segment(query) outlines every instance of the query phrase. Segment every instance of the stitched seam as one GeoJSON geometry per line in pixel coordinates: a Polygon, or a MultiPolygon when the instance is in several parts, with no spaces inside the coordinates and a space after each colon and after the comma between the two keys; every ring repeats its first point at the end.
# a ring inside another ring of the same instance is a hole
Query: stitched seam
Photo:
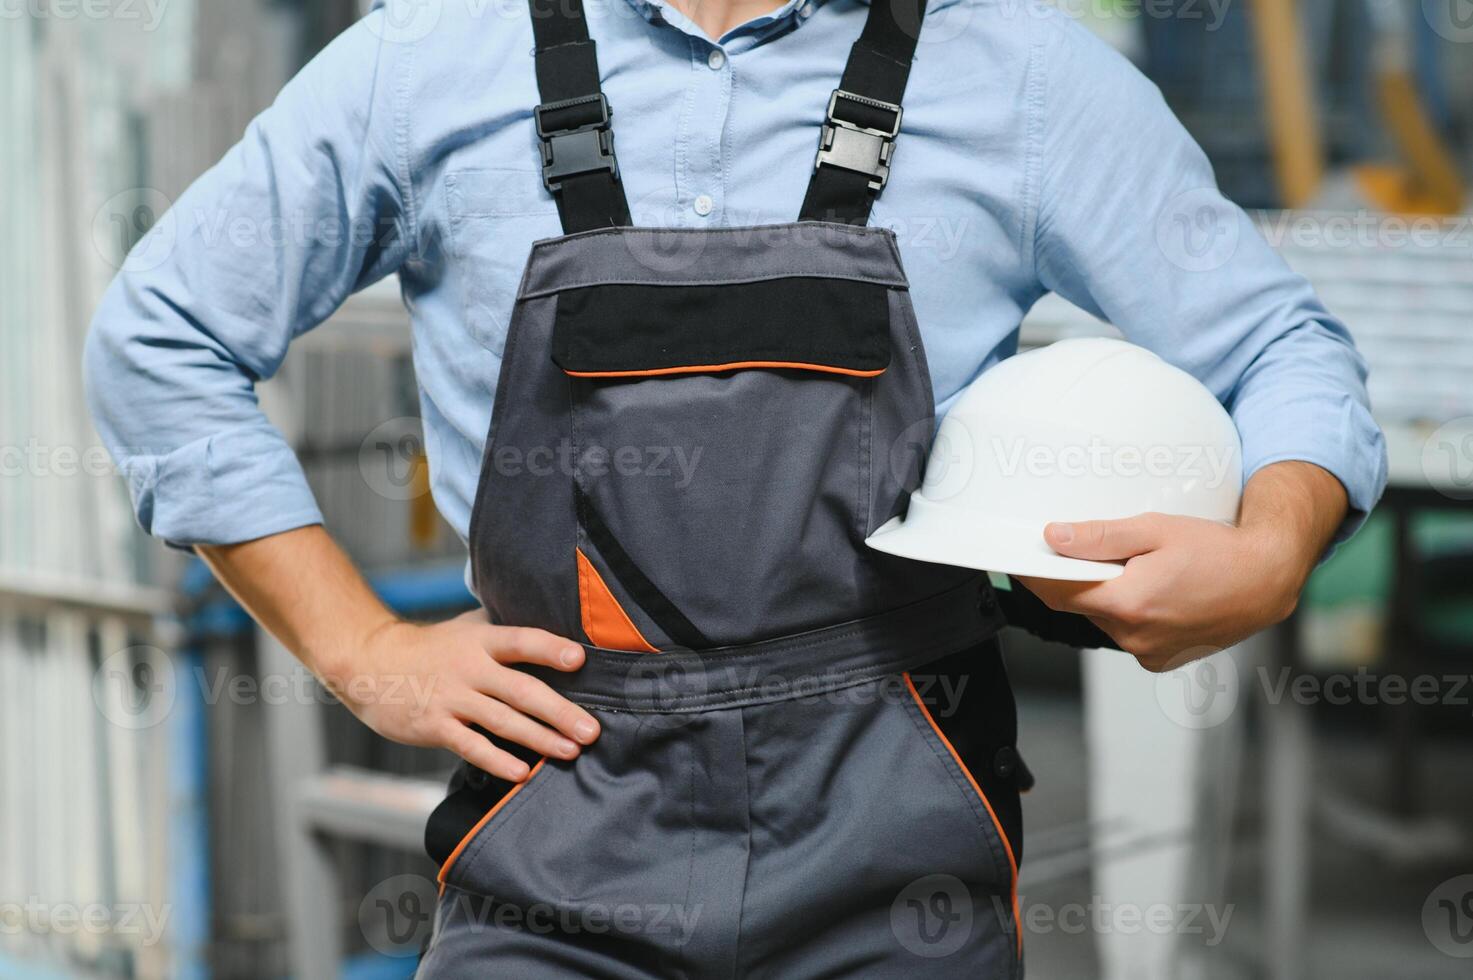
{"type": "Polygon", "coordinates": [[[1038,224],[1041,210],[1041,146],[1043,137],[1045,82],[1042,63],[1043,32],[1033,25],[1035,34],[1030,45],[1025,84],[1028,115],[1025,138],[1022,195],[1024,210],[1019,223],[1019,254],[1028,256],[1032,269],[1033,278],[1037,279],[1038,224]]]}
{"type": "MultiPolygon", "coordinates": [[[[870,627],[861,623],[824,632],[817,636],[776,642],[762,652],[767,655],[774,656],[800,651],[831,642],[861,635],[870,631],[870,627]]],[[[894,627],[886,626],[886,631],[901,632],[907,627],[916,625],[914,620],[928,621],[929,617],[922,618],[931,609],[927,608],[909,608],[910,615],[903,618],[897,616],[894,627]]],[[[709,663],[728,659],[737,660],[752,657],[751,651],[740,650],[703,652],[699,655],[702,662],[709,663]]],[[[616,663],[622,661],[630,665],[644,662],[648,655],[629,654],[623,651],[605,651],[600,655],[616,663]]]]}
{"type": "Polygon", "coordinates": [[[693,888],[696,847],[696,764],[693,740],[685,739],[688,806],[687,809],[688,819],[686,828],[688,841],[687,878],[684,902],[684,907],[688,910],[691,905],[691,896],[693,888]]]}
{"type": "Polygon", "coordinates": [[[566,291],[602,285],[645,285],[674,287],[735,285],[748,284],[790,278],[818,278],[867,283],[885,286],[891,289],[909,291],[906,281],[890,278],[787,269],[780,272],[744,277],[663,280],[647,278],[609,278],[590,280],[580,280],[543,287],[533,290],[525,289],[525,281],[531,277],[532,262],[528,262],[523,291],[519,293],[518,300],[527,300],[566,291]]]}
{"type": "MultiPolygon", "coordinates": [[[[491,838],[506,825],[511,815],[520,810],[549,780],[529,777],[516,797],[507,801],[505,807],[482,828],[476,839],[467,848],[446,874],[447,881],[460,868],[468,867],[477,858],[491,838]]],[[[549,768],[545,762],[537,775],[543,775],[549,768]]],[[[466,888],[463,884],[457,887],[466,888]]]]}
{"type": "Polygon", "coordinates": [[[846,679],[835,684],[796,690],[786,696],[755,701],[746,696],[761,688],[752,688],[721,699],[689,705],[676,704],[681,699],[645,699],[617,698],[612,695],[568,693],[564,695],[575,703],[616,714],[696,714],[711,711],[730,710],[764,704],[815,697],[873,682],[896,671],[896,665],[879,668],[873,673],[846,679]]]}
{"type": "Polygon", "coordinates": [[[802,221],[773,224],[759,224],[736,226],[724,226],[718,229],[699,227],[668,227],[664,228],[620,227],[585,231],[537,242],[533,250],[549,252],[559,250],[580,240],[611,236],[637,236],[641,237],[679,235],[720,235],[724,237],[733,237],[742,232],[770,232],[776,229],[798,230],[808,226],[830,229],[840,235],[858,239],[877,237],[887,240],[892,255],[898,257],[894,236],[888,229],[868,226],[862,227],[832,222],[812,221],[802,221]]]}
{"type": "Polygon", "coordinates": [[[461,210],[451,218],[453,224],[459,224],[463,219],[472,218],[501,218],[543,216],[550,215],[547,210],[532,210],[505,210],[497,211],[475,210],[461,210]]]}
{"type": "Polygon", "coordinates": [[[988,833],[987,829],[992,823],[992,817],[985,809],[972,787],[960,770],[956,761],[941,742],[926,715],[926,711],[907,690],[906,707],[918,731],[932,751],[933,755],[945,771],[950,781],[962,795],[977,824],[979,835],[994,862],[994,869],[1000,876],[1005,885],[1011,888],[1012,871],[1000,841],[994,841],[994,833],[988,833]]]}
{"type": "MultiPolygon", "coordinates": [[[[681,360],[675,366],[683,365],[692,358],[715,358],[739,355],[746,359],[763,359],[778,355],[810,355],[830,357],[848,356],[856,360],[863,358],[875,359],[884,355],[881,351],[856,349],[855,345],[835,349],[808,347],[744,347],[738,340],[719,348],[699,348],[680,351],[681,360]]],[[[597,346],[586,345],[585,349],[574,351],[577,355],[586,356],[590,353],[598,353],[597,346]],[[586,346],[594,346],[594,350],[590,352],[586,346]]],[[[617,363],[610,360],[602,363],[617,363]]]]}
{"type": "MultiPolygon", "coordinates": [[[[624,713],[673,713],[718,710],[740,706],[744,699],[757,692],[770,692],[770,684],[759,684],[734,689],[719,695],[700,694],[662,698],[629,698],[590,692],[565,691],[564,695],[575,702],[624,713]],[[640,711],[641,706],[655,706],[656,711],[640,711]]],[[[814,676],[823,682],[810,686],[794,684],[784,696],[767,698],[762,703],[767,703],[813,697],[865,683],[908,669],[911,665],[928,662],[948,654],[935,652],[936,647],[952,653],[952,645],[935,642],[916,654],[885,663],[861,666],[814,676]]]]}
{"type": "Polygon", "coordinates": [[[860,393],[861,407],[859,425],[859,454],[856,493],[856,530],[861,538],[866,537],[869,527],[871,509],[869,505],[870,497],[869,489],[872,453],[872,418],[874,391],[874,385],[865,385],[860,393]]]}
{"type": "Polygon", "coordinates": [[[744,712],[738,710],[738,721],[740,725],[744,767],[743,777],[746,838],[745,857],[737,923],[736,935],[733,944],[732,960],[730,978],[735,980],[741,967],[741,952],[742,928],[747,907],[746,898],[751,868],[752,838],[751,834],[752,818],[752,794],[751,781],[753,772],[746,729],[746,717],[744,712]]]}
{"type": "MultiPolygon", "coordinates": [[[[409,76],[414,65],[415,45],[399,45],[403,49],[401,66],[396,82],[394,99],[396,163],[399,173],[397,177],[405,203],[405,209],[410,239],[409,252],[417,259],[422,257],[420,251],[419,218],[417,201],[409,159],[410,147],[408,102],[409,98],[409,76]]],[[[387,42],[381,38],[380,43],[381,49],[387,42]]]]}
{"type": "Polygon", "coordinates": [[[592,639],[592,632],[589,627],[588,598],[590,590],[590,584],[588,580],[588,564],[586,560],[582,561],[577,560],[577,552],[575,548],[575,564],[577,568],[579,612],[580,622],[585,635],[592,639]]]}

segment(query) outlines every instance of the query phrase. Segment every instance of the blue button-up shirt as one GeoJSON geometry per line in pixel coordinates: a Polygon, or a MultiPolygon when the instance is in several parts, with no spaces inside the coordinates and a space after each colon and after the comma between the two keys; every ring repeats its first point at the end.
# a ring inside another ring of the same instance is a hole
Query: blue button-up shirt
{"type": "MultiPolygon", "coordinates": [[[[90,402],[100,431],[125,471],[142,526],[173,543],[231,543],[321,520],[294,453],[259,410],[252,386],[277,372],[293,339],[326,319],[350,293],[396,271],[411,318],[435,501],[464,537],[519,275],[531,241],[560,234],[555,204],[540,182],[530,20],[523,0],[390,0],[338,38],[296,77],[220,163],[198,180],[135,249],[98,309],[85,354],[90,402]]],[[[1355,511],[1342,535],[1371,507],[1385,485],[1385,447],[1367,408],[1364,365],[1347,332],[1215,188],[1209,164],[1148,82],[1126,61],[1054,9],[1030,0],[932,0],[917,50],[891,177],[871,220],[897,232],[941,411],[984,369],[1015,352],[1021,318],[1046,291],[1056,291],[1202,380],[1228,407],[1242,435],[1246,473],[1280,459],[1313,461],[1341,479],[1355,511]]],[[[797,217],[814,158],[821,116],[868,10],[859,0],[794,0],[714,41],[660,0],[585,0],[606,94],[614,107],[618,157],[635,224],[698,227],[789,222],[797,217]]]]}

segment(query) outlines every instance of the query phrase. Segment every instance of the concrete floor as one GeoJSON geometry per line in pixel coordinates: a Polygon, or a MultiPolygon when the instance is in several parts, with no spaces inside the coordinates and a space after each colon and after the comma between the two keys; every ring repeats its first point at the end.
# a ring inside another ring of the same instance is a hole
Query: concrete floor
{"type": "MultiPolygon", "coordinates": [[[[1310,928],[1304,939],[1304,980],[1447,980],[1473,978],[1473,940],[1458,950],[1470,958],[1453,958],[1434,946],[1422,924],[1422,908],[1435,887],[1456,875],[1473,873],[1473,855],[1467,848],[1393,863],[1321,813],[1310,836],[1313,841],[1310,928]]],[[[1030,692],[1025,686],[1019,697],[1021,748],[1039,783],[1024,799],[1028,849],[1020,884],[1026,922],[1028,906],[1038,901],[1056,909],[1071,903],[1088,904],[1094,892],[1085,846],[1087,776],[1080,702],[1068,694],[1030,692]]],[[[1233,907],[1233,914],[1220,945],[1193,950],[1193,980],[1253,980],[1268,976],[1261,949],[1264,920],[1259,829],[1261,804],[1256,736],[1250,733],[1229,861],[1226,894],[1208,900],[1233,907]]],[[[1332,793],[1368,804],[1379,800],[1384,757],[1375,735],[1328,731],[1322,723],[1316,729],[1316,798],[1322,809],[1332,793]]],[[[1466,841],[1473,828],[1473,759],[1462,744],[1429,746],[1423,760],[1429,812],[1466,841]]],[[[1065,930],[1025,931],[1029,980],[1089,980],[1100,977],[1095,934],[1088,929],[1065,930]]],[[[1403,829],[1408,836],[1431,831],[1426,824],[1403,829]]]]}

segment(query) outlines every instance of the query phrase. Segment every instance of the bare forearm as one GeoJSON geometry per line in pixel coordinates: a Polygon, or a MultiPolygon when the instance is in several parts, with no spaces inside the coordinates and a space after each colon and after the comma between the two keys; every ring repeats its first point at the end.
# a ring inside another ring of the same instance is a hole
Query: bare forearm
{"type": "Polygon", "coordinates": [[[340,672],[347,666],[342,662],[374,632],[396,621],[396,617],[382,604],[346,554],[321,525],[313,525],[238,544],[219,546],[200,546],[196,549],[218,579],[256,620],[319,676],[340,672]]]}
{"type": "Polygon", "coordinates": [[[1311,573],[1347,514],[1348,502],[1346,491],[1336,477],[1317,465],[1296,461],[1286,461],[1269,465],[1255,473],[1245,485],[1240,511],[1239,526],[1263,542],[1265,553],[1264,569],[1279,575],[1278,586],[1291,609],[1311,573]]]}
{"type": "Polygon", "coordinates": [[[235,545],[198,547],[201,557],[246,610],[332,688],[352,712],[381,735],[410,744],[446,748],[499,778],[519,780],[529,775],[529,765],[483,737],[486,731],[544,755],[570,760],[598,737],[598,722],[588,713],[516,667],[528,663],[566,671],[581,668],[585,653],[580,645],[541,630],[491,625],[479,608],[443,623],[413,625],[398,618],[379,600],[352,562],[321,526],[313,525],[235,545]]]}

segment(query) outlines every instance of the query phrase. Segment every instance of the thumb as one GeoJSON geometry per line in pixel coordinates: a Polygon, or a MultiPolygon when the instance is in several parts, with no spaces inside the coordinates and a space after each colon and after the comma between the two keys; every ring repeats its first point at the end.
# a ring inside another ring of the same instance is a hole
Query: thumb
{"type": "Polygon", "coordinates": [[[1160,546],[1162,535],[1160,515],[1145,514],[1125,519],[1066,523],[1049,523],[1044,530],[1044,537],[1047,544],[1061,555],[1082,559],[1106,561],[1127,559],[1153,550],[1160,546]]]}

